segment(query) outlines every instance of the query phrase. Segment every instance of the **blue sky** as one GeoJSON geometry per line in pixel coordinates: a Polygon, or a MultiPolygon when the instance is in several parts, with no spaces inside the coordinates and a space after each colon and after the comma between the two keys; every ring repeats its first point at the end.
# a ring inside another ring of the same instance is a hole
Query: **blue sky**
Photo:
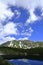
{"type": "Polygon", "coordinates": [[[43,41],[43,2],[42,4],[43,0],[38,1],[40,0],[21,0],[23,1],[17,0],[3,0],[5,1],[1,0],[0,1],[0,41],[1,43],[12,40],[26,40],[39,41],[43,41]],[[40,3],[41,3],[41,4],[40,5],[40,3]]]}

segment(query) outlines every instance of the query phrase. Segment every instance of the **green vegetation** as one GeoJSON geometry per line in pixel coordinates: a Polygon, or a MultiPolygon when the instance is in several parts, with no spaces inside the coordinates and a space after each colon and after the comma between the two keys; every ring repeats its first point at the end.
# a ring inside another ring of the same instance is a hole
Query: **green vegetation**
{"type": "Polygon", "coordinates": [[[9,41],[5,43],[0,46],[0,53],[1,53],[9,55],[9,54],[14,55],[18,55],[23,54],[24,56],[25,53],[30,54],[36,53],[37,54],[43,54],[42,50],[43,52],[43,42],[35,42],[28,40],[21,40],[17,41],[15,40],[11,40],[13,41],[9,41]]]}
{"type": "Polygon", "coordinates": [[[4,54],[4,55],[0,55],[1,56],[4,58],[2,59],[14,59],[21,58],[34,59],[42,59],[43,61],[43,48],[41,47],[36,48],[38,47],[35,48],[27,49],[17,48],[5,47],[0,46],[0,54],[4,54]]]}
{"type": "Polygon", "coordinates": [[[36,42],[28,40],[22,40],[16,41],[18,40],[11,40],[13,41],[9,41],[1,45],[7,47],[17,48],[28,49],[38,47],[43,47],[43,42],[36,42]]]}
{"type": "Polygon", "coordinates": [[[43,51],[42,53],[43,49],[42,47],[38,47],[37,49],[37,47],[35,48],[27,49],[17,48],[5,47],[0,46],[0,52],[1,54],[10,55],[18,55],[23,54],[24,56],[26,52],[27,56],[29,54],[43,54],[43,51]]]}
{"type": "Polygon", "coordinates": [[[0,45],[0,55],[4,56],[3,55],[6,55],[3,57],[5,59],[5,58],[12,58],[15,59],[15,58],[23,58],[23,57],[30,58],[34,57],[35,58],[36,57],[37,58],[38,57],[39,58],[39,57],[42,58],[43,55],[43,42],[33,42],[33,41],[29,41],[29,40],[19,40],[19,41],[13,40],[13,41],[9,41],[1,45],[0,45]],[[7,56],[6,56],[7,55],[7,56]]]}

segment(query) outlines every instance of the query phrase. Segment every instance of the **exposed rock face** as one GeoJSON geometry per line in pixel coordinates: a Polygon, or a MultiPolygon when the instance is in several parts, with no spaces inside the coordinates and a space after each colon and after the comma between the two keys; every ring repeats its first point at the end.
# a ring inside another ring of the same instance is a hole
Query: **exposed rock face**
{"type": "Polygon", "coordinates": [[[3,45],[4,46],[17,48],[21,48],[28,49],[38,47],[43,47],[43,42],[35,42],[28,40],[22,40],[16,41],[18,40],[11,40],[13,41],[9,41],[1,45],[3,45]]]}

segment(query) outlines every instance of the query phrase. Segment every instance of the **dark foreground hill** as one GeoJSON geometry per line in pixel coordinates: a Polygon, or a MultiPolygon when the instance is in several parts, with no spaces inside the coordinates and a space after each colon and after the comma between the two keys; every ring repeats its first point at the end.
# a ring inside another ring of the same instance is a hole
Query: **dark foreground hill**
{"type": "Polygon", "coordinates": [[[36,60],[34,59],[39,60],[43,60],[43,48],[40,47],[40,48],[35,47],[37,48],[26,49],[18,48],[5,47],[0,46],[0,56],[1,56],[5,59],[20,59],[21,57],[21,59],[25,58],[26,59],[33,59],[36,60]]]}

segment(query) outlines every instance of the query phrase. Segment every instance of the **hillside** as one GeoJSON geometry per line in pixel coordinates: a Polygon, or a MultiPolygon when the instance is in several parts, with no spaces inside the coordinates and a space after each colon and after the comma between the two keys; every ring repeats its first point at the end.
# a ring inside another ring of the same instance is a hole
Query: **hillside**
{"type": "Polygon", "coordinates": [[[0,46],[0,56],[1,56],[5,59],[20,59],[18,58],[23,59],[21,58],[30,59],[39,60],[43,60],[43,51],[42,53],[43,49],[43,48],[35,48],[27,49],[17,48],[5,47],[0,46]]]}
{"type": "Polygon", "coordinates": [[[3,54],[5,59],[9,59],[22,58],[32,59],[36,59],[41,60],[42,59],[43,61],[43,51],[42,53],[43,49],[43,42],[35,42],[28,40],[22,40],[16,41],[18,40],[11,40],[13,41],[9,41],[5,43],[3,43],[0,47],[0,55],[2,55],[3,57],[3,54]]]}
{"type": "Polygon", "coordinates": [[[13,41],[9,41],[1,45],[7,47],[19,48],[28,49],[38,47],[43,47],[43,42],[36,42],[28,40],[17,40],[19,41],[15,40],[11,40],[13,41]]]}

